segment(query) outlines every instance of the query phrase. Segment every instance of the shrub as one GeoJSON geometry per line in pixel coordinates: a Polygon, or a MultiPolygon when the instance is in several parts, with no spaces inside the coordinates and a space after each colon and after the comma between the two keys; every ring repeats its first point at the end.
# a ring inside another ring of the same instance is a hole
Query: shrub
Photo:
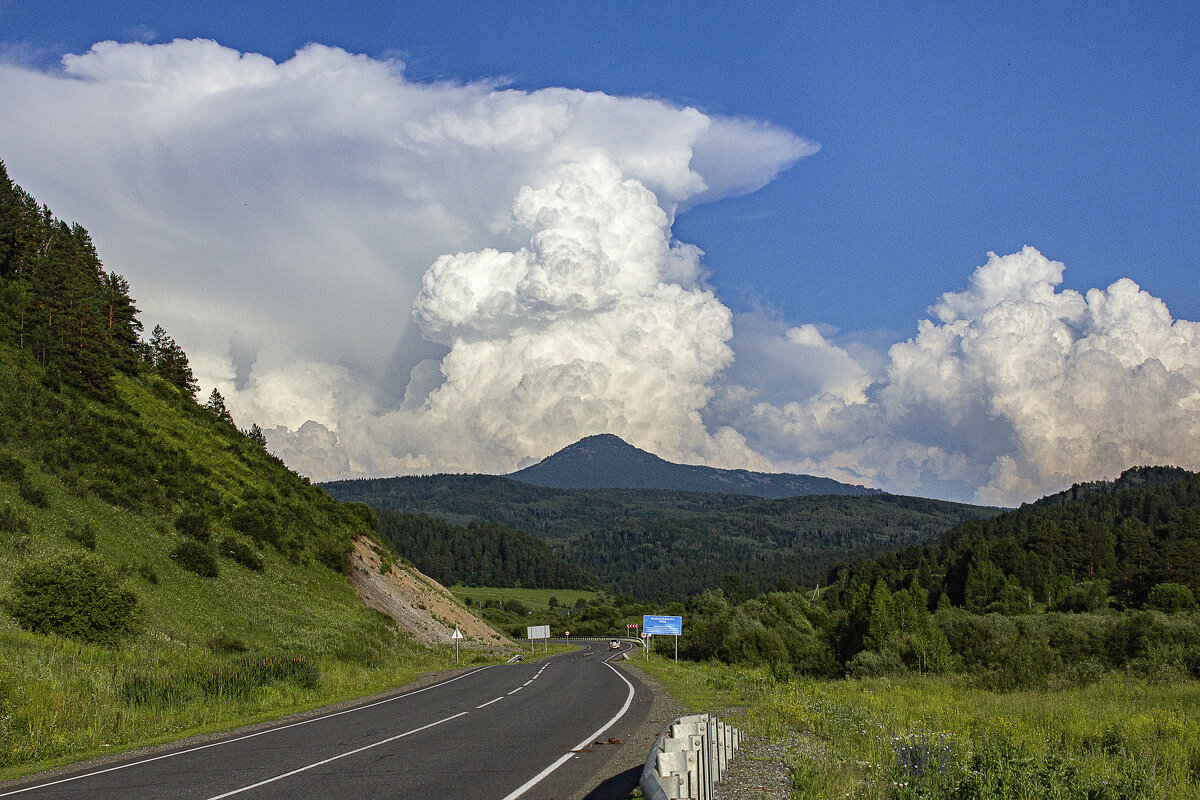
{"type": "Polygon", "coordinates": [[[265,563],[262,555],[255,550],[252,546],[236,536],[227,535],[222,537],[218,545],[218,551],[220,555],[231,559],[245,567],[254,571],[262,571],[265,563]]]}
{"type": "Polygon", "coordinates": [[[1057,606],[1057,610],[1081,613],[1102,611],[1107,608],[1110,602],[1109,591],[1109,582],[1105,580],[1093,580],[1080,582],[1072,585],[1057,606]]]}
{"type": "Polygon", "coordinates": [[[856,654],[846,666],[847,676],[855,678],[881,677],[899,675],[906,672],[904,665],[897,655],[888,650],[881,653],[869,650],[863,650],[856,654]]]}
{"type": "Polygon", "coordinates": [[[25,467],[23,462],[19,459],[7,453],[0,453],[0,479],[15,483],[19,483],[25,479],[25,467]]]}
{"type": "Polygon", "coordinates": [[[36,483],[26,475],[18,484],[18,491],[23,500],[35,507],[44,508],[50,504],[45,490],[41,485],[36,483]]]}
{"type": "Polygon", "coordinates": [[[319,543],[316,550],[317,560],[332,570],[341,574],[349,573],[350,565],[349,554],[352,548],[350,541],[326,538],[319,543]]]}
{"type": "Polygon", "coordinates": [[[7,604],[10,613],[22,627],[40,634],[56,633],[65,636],[106,645],[116,644],[122,638],[139,633],[142,628],[142,620],[137,596],[93,557],[61,556],[29,563],[18,571],[12,583],[12,595],[7,604]]]}
{"type": "Polygon", "coordinates": [[[90,550],[95,550],[97,543],[97,532],[94,525],[90,520],[82,524],[69,524],[65,529],[64,534],[68,540],[73,541],[90,550]]]}
{"type": "Polygon", "coordinates": [[[182,512],[176,519],[174,525],[179,532],[199,542],[208,542],[211,536],[207,517],[201,512],[190,510],[182,512]]]}
{"type": "Polygon", "coordinates": [[[1192,592],[1187,586],[1170,582],[1164,582],[1156,585],[1149,593],[1146,603],[1147,607],[1159,610],[1169,614],[1191,610],[1196,607],[1196,601],[1192,592]]]}
{"type": "Polygon", "coordinates": [[[260,544],[270,544],[278,549],[284,534],[276,519],[276,511],[267,501],[257,498],[240,505],[228,515],[227,522],[235,530],[249,537],[260,544]]]}
{"type": "Polygon", "coordinates": [[[215,578],[218,574],[218,566],[215,554],[210,546],[193,539],[184,539],[177,544],[172,553],[171,557],[184,568],[202,577],[215,578]]]}

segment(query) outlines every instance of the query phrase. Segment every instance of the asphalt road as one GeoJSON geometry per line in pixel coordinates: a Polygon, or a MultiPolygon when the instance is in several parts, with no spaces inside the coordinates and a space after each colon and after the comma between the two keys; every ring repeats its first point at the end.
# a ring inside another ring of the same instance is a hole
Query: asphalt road
{"type": "Polygon", "coordinates": [[[649,694],[633,677],[605,662],[614,655],[604,642],[582,643],[587,649],[529,663],[483,667],[416,690],[329,713],[142,756],[48,777],[35,776],[0,789],[0,798],[34,799],[197,800],[292,798],[299,800],[377,798],[436,800],[455,798],[550,800],[575,796],[605,763],[613,745],[595,743],[629,735],[647,711],[649,694]]]}

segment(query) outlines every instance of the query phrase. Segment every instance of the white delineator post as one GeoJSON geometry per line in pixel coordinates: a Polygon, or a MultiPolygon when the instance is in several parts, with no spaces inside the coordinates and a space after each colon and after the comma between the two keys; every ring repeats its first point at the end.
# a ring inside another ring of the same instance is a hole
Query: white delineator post
{"type": "Polygon", "coordinates": [[[459,645],[460,641],[464,636],[458,627],[456,627],[451,637],[454,640],[456,649],[456,664],[459,664],[459,645]]]}

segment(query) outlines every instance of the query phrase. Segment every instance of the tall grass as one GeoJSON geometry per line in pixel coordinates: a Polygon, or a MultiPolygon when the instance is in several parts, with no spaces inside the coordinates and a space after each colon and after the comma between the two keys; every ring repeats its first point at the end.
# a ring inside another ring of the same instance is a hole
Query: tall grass
{"type": "Polygon", "coordinates": [[[911,677],[902,679],[776,681],[765,671],[706,664],[672,664],[652,660],[646,668],[696,709],[730,708],[745,728],[769,739],[793,741],[790,763],[796,798],[826,798],[996,800],[1003,798],[1062,798],[1066,800],[1163,800],[1200,798],[1200,682],[1151,683],[1116,673],[1085,687],[1003,693],[985,691],[960,678],[911,677]]]}

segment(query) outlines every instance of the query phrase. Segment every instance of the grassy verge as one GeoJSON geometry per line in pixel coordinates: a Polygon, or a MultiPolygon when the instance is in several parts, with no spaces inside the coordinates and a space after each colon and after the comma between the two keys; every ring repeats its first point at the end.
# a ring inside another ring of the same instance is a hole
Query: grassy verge
{"type": "MultiPolygon", "coordinates": [[[[0,769],[0,779],[8,779],[87,758],[249,724],[385,691],[408,683],[429,672],[456,667],[453,647],[427,648],[397,634],[389,650],[369,663],[346,661],[330,656],[305,657],[215,654],[205,649],[167,650],[150,647],[122,650],[92,646],[54,636],[42,637],[8,629],[0,634],[0,684],[4,693],[3,755],[6,765],[0,769]]],[[[461,665],[496,663],[497,657],[464,650],[461,665]]]]}
{"type": "Polygon", "coordinates": [[[795,743],[789,762],[796,798],[865,798],[869,799],[950,798],[961,800],[1012,798],[1062,798],[1066,800],[1159,800],[1200,798],[1200,682],[1154,684],[1113,673],[1088,686],[1046,691],[999,693],[979,689],[963,679],[913,676],[905,679],[774,681],[768,671],[715,664],[676,663],[654,657],[648,662],[636,661],[694,710],[727,709],[727,716],[750,733],[772,740],[789,739],[795,743]]]}

